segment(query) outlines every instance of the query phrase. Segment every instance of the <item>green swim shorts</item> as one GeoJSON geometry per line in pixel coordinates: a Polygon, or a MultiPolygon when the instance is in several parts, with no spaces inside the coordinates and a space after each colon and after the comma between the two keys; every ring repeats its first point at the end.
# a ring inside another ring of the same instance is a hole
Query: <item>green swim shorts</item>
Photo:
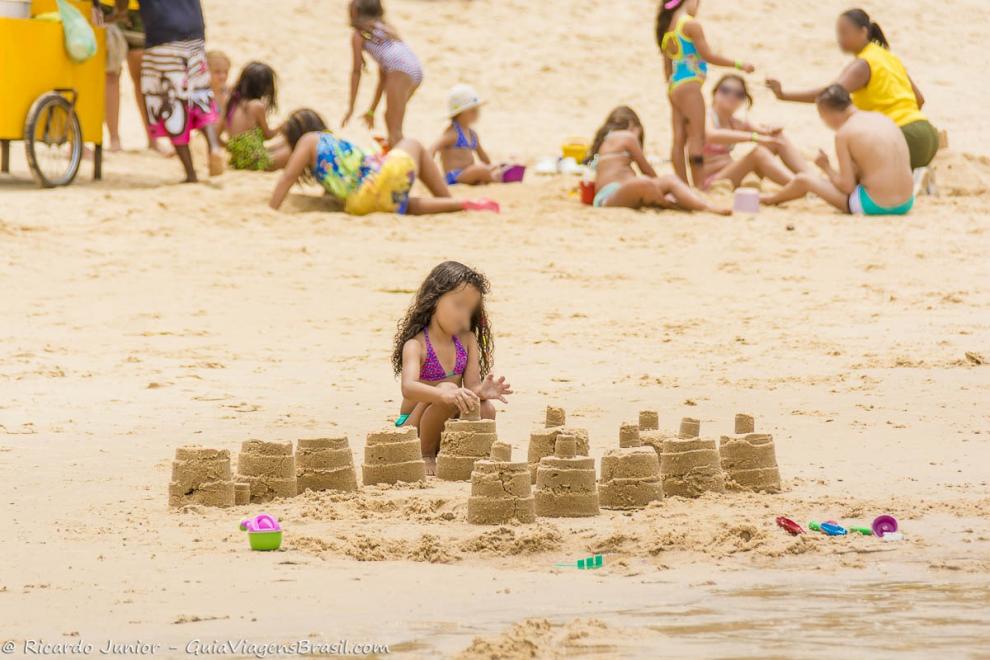
{"type": "Polygon", "coordinates": [[[906,215],[912,208],[915,200],[913,194],[909,200],[902,204],[895,207],[882,207],[875,203],[866,190],[862,185],[858,185],[850,197],[848,202],[850,213],[857,215],[877,216],[892,215],[906,215]]]}
{"type": "Polygon", "coordinates": [[[909,148],[912,170],[929,165],[936,155],[939,148],[939,137],[938,132],[928,120],[920,120],[901,127],[909,148]]]}

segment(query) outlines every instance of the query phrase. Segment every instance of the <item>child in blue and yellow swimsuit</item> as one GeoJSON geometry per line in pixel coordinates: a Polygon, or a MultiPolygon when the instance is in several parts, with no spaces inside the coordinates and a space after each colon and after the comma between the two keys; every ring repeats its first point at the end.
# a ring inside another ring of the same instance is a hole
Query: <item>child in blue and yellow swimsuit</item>
{"type": "Polygon", "coordinates": [[[705,179],[703,171],[706,115],[706,107],[701,88],[707,76],[708,65],[733,66],[747,72],[755,71],[753,65],[721,56],[712,51],[705,37],[701,24],[695,18],[702,0],[661,0],[657,18],[657,41],[664,57],[665,71],[668,82],[668,94],[672,107],[673,142],[671,160],[676,173],[683,181],[688,182],[685,160],[685,148],[688,155],[693,186],[701,188],[705,179]]]}
{"type": "Polygon", "coordinates": [[[447,184],[452,185],[460,183],[470,185],[486,184],[501,181],[502,167],[491,165],[490,159],[481,145],[477,133],[470,127],[480,118],[480,107],[484,103],[472,87],[461,84],[452,89],[448,98],[448,113],[450,123],[436,143],[431,147],[430,152],[433,157],[439,152],[447,184]],[[475,153],[481,162],[475,162],[475,153]]]}
{"type": "Polygon", "coordinates": [[[322,118],[313,110],[303,109],[292,113],[282,128],[282,133],[292,152],[282,177],[273,192],[269,205],[274,209],[279,208],[293,185],[301,178],[314,180],[341,203],[345,212],[354,215],[364,215],[375,212],[421,215],[474,210],[499,212],[499,204],[490,200],[460,200],[452,198],[439,170],[420,143],[411,139],[403,139],[385,155],[365,150],[331,133],[322,118]],[[435,197],[429,198],[414,197],[409,194],[417,175],[435,197]]]}

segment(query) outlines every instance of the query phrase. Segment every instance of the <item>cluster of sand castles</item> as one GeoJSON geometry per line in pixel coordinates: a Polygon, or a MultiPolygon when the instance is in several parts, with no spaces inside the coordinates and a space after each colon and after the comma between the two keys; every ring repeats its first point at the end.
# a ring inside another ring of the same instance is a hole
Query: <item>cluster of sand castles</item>
{"type": "MultiPolygon", "coordinates": [[[[589,451],[589,435],[586,429],[567,426],[565,410],[548,406],[544,423],[530,434],[527,461],[512,462],[512,446],[498,441],[494,420],[482,420],[477,409],[445,423],[437,461],[438,479],[472,482],[466,518],[474,524],[531,523],[538,517],[576,517],[597,515],[601,509],[639,510],[667,496],[695,498],[706,492],[745,491],[780,492],[781,484],[772,435],[755,432],[754,417],[740,413],[735,418],[734,434],[715,439],[701,437],[699,419],[683,418],[677,433],[660,431],[657,411],[640,411],[638,423],[621,424],[617,447],[603,455],[599,478],[589,451]]],[[[229,451],[194,446],[177,448],[169,488],[169,502],[174,508],[192,504],[220,507],[268,501],[277,497],[291,497],[306,490],[355,491],[358,487],[352,455],[346,437],[298,440],[294,453],[291,442],[244,441],[233,474],[229,451]]],[[[362,473],[363,485],[422,481],[426,474],[416,427],[388,428],[367,435],[362,473]]]]}

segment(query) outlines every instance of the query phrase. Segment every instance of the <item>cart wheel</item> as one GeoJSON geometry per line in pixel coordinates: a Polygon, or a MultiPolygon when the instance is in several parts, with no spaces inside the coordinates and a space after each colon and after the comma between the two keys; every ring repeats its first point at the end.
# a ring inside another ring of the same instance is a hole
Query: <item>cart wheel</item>
{"type": "Polygon", "coordinates": [[[72,182],[78,171],[82,157],[83,147],[82,133],[78,118],[71,103],[59,93],[51,92],[38,98],[30,108],[25,124],[24,137],[28,164],[34,177],[42,187],[64,186],[72,182]]]}

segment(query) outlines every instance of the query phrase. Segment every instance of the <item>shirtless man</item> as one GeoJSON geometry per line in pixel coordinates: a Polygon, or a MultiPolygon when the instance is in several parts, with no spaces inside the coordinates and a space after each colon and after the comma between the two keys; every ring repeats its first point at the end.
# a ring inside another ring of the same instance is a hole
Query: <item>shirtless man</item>
{"type": "Polygon", "coordinates": [[[902,133],[893,121],[880,113],[857,110],[844,86],[835,84],[825,89],[817,99],[818,112],[825,124],[837,132],[835,143],[839,169],[833,169],[826,155],[821,151],[815,162],[824,171],[827,180],[809,173],[801,173],[777,193],[761,195],[763,204],[775,205],[803,197],[809,193],[814,193],[843,212],[866,215],[906,215],[911,209],[914,202],[910,154],[902,133]]]}

